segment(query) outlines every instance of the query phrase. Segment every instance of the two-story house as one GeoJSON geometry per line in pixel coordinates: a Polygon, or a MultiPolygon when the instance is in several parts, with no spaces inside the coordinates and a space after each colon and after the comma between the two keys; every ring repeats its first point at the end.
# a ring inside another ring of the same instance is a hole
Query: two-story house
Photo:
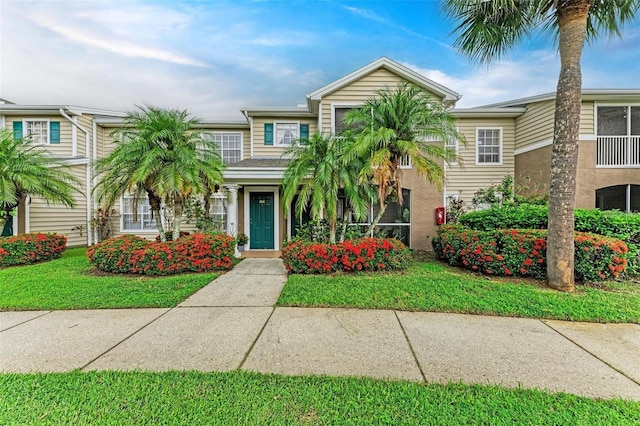
{"type": "MultiPolygon", "coordinates": [[[[227,168],[224,174],[224,193],[212,199],[212,214],[225,223],[229,233],[244,232],[249,236],[249,252],[276,255],[298,225],[291,206],[281,205],[281,185],[287,161],[283,154],[293,141],[316,133],[339,134],[344,127],[342,120],[346,111],[360,105],[380,89],[396,87],[399,82],[408,81],[425,89],[457,117],[459,131],[465,136],[466,144],[448,141],[461,157],[459,164],[446,165],[446,185],[442,192],[413,172],[410,162],[403,164],[405,205],[391,207],[380,223],[382,228],[402,238],[413,248],[430,249],[430,238],[436,230],[435,208],[446,204],[449,197],[459,197],[469,202],[477,190],[497,183],[506,175],[515,175],[517,179],[531,178],[532,184],[545,191],[550,171],[550,148],[553,130],[554,93],[474,108],[455,109],[459,94],[388,58],[381,58],[307,95],[305,104],[293,107],[242,107],[243,120],[202,122],[203,137],[216,142],[227,168]]],[[[112,149],[110,133],[122,124],[124,113],[68,106],[34,106],[0,103],[0,126],[13,129],[16,135],[29,136],[37,143],[45,145],[53,155],[63,158],[82,183],[76,208],[70,209],[33,199],[19,207],[11,232],[58,232],[68,236],[70,246],[92,244],[97,237],[90,224],[91,213],[98,207],[91,191],[95,183],[91,163],[112,149]]],[[[640,89],[583,91],[577,202],[578,207],[640,211],[640,89]]],[[[136,221],[131,198],[123,197],[116,209],[120,213],[114,225],[116,235],[131,233],[153,238],[157,233],[146,200],[139,201],[136,221]]],[[[374,217],[376,206],[371,206],[370,217],[374,217]]]]}

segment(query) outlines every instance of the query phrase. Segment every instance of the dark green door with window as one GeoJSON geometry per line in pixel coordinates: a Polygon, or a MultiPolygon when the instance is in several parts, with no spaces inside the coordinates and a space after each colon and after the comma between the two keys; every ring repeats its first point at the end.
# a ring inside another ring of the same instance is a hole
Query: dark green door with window
{"type": "Polygon", "coordinates": [[[249,245],[251,249],[274,249],[274,193],[266,193],[252,192],[250,195],[250,240],[249,245]]]}

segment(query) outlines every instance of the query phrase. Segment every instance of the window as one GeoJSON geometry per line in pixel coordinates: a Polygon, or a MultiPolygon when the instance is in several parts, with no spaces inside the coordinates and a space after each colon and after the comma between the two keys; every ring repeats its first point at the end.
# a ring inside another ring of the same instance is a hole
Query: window
{"type": "Polygon", "coordinates": [[[148,198],[139,198],[137,201],[137,219],[134,215],[134,196],[124,196],[122,202],[122,231],[154,231],[157,229],[155,219],[151,217],[151,210],[148,198]]]}
{"type": "Polygon", "coordinates": [[[293,141],[299,139],[299,123],[275,123],[276,131],[276,136],[275,134],[276,145],[292,145],[293,141]]]}
{"type": "Polygon", "coordinates": [[[225,163],[230,164],[238,162],[242,159],[242,133],[238,132],[212,132],[208,133],[204,133],[202,136],[205,141],[209,141],[215,143],[218,148],[218,152],[225,163]]]}
{"type": "Polygon", "coordinates": [[[640,106],[598,106],[597,111],[597,132],[599,136],[613,136],[640,135],[640,106]]]}
{"type": "Polygon", "coordinates": [[[24,121],[25,130],[24,136],[31,139],[33,142],[41,144],[47,144],[49,140],[48,121],[24,121]]]}
{"type": "Polygon", "coordinates": [[[495,165],[501,165],[502,137],[502,128],[479,128],[477,131],[477,157],[476,164],[495,165]]]}
{"type": "Polygon", "coordinates": [[[220,225],[220,229],[224,230],[226,227],[227,210],[226,201],[225,195],[221,193],[217,193],[213,195],[210,201],[210,205],[209,212],[211,220],[215,223],[220,225]]]}
{"type": "MultiPolygon", "coordinates": [[[[458,141],[455,137],[451,137],[446,139],[444,147],[445,147],[445,150],[449,151],[455,155],[457,156],[458,152],[458,141]]],[[[457,160],[456,162],[455,160],[450,163],[452,164],[457,164],[457,160]]]]}
{"type": "Polygon", "coordinates": [[[409,155],[405,155],[400,158],[400,165],[399,163],[400,168],[405,169],[410,169],[411,167],[411,158],[409,155]]]}
{"type": "Polygon", "coordinates": [[[363,127],[363,123],[354,123],[350,126],[347,126],[344,122],[345,117],[348,112],[353,109],[360,108],[360,105],[351,105],[347,106],[333,106],[333,133],[336,135],[341,135],[345,130],[349,130],[358,131],[363,127]]]}

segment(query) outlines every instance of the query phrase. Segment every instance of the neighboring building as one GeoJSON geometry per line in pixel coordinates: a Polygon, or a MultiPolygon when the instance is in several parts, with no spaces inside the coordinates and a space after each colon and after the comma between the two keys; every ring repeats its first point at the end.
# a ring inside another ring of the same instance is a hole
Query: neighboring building
{"type": "MultiPolygon", "coordinates": [[[[542,191],[547,191],[553,123],[554,93],[476,108],[454,109],[455,103],[461,98],[457,93],[387,58],[382,58],[306,96],[306,105],[288,108],[276,107],[249,107],[241,109],[245,119],[237,122],[204,122],[201,127],[205,137],[218,143],[223,160],[229,165],[224,174],[227,195],[217,196],[212,203],[212,213],[223,222],[230,233],[245,232],[249,237],[248,251],[278,252],[288,237],[292,236],[298,223],[291,213],[293,206],[283,206],[280,199],[282,178],[288,161],[281,156],[294,140],[316,133],[339,133],[342,129],[342,118],[347,110],[359,106],[379,89],[396,86],[400,81],[409,81],[422,87],[451,111],[458,119],[458,129],[465,137],[467,145],[453,141],[445,142],[456,149],[462,161],[446,167],[446,187],[441,191],[414,173],[409,163],[404,164],[404,184],[405,206],[391,205],[380,224],[391,233],[400,236],[413,248],[430,249],[430,238],[436,231],[435,208],[446,204],[449,197],[457,197],[469,202],[477,190],[498,183],[507,175],[515,175],[519,183],[529,176],[529,184],[542,191]]],[[[70,246],[92,244],[96,237],[89,222],[97,203],[91,191],[94,184],[91,163],[113,149],[109,134],[122,124],[124,113],[71,106],[27,106],[0,102],[0,127],[12,128],[17,135],[29,135],[70,166],[71,172],[83,182],[76,209],[69,209],[33,199],[18,209],[12,232],[58,232],[68,236],[70,246]]],[[[587,90],[583,91],[577,202],[578,207],[640,211],[640,89],[628,90],[587,90]]],[[[115,225],[116,235],[132,233],[152,238],[157,234],[147,201],[138,202],[138,220],[134,222],[131,199],[125,196],[115,208],[120,215],[115,225]]],[[[373,205],[370,218],[376,213],[373,205]]]]}

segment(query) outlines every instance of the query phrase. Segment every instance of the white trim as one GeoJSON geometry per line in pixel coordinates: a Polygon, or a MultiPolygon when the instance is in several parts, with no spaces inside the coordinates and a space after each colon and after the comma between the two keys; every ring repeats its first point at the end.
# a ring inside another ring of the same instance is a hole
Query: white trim
{"type": "MultiPolygon", "coordinates": [[[[549,146],[553,145],[553,139],[549,139],[541,141],[519,148],[514,149],[514,155],[518,155],[522,154],[539,149],[549,146]]],[[[584,142],[593,142],[597,141],[597,136],[590,134],[579,134],[579,141],[584,142]]]]}
{"type": "Polygon", "coordinates": [[[0,115],[0,127],[2,128],[6,128],[6,124],[5,115],[0,115]]]}
{"type": "Polygon", "coordinates": [[[475,144],[475,154],[476,166],[499,166],[503,165],[503,147],[504,143],[503,140],[504,132],[503,127],[475,127],[475,135],[476,139],[475,144]],[[499,152],[500,162],[483,163],[479,162],[479,141],[478,132],[481,130],[499,130],[499,152]]]}
{"type": "MultiPolygon", "coordinates": [[[[75,124],[73,127],[72,125],[72,156],[77,156],[77,128],[75,124]]],[[[87,156],[87,153],[85,153],[85,156],[87,156]]]]}
{"type": "Polygon", "coordinates": [[[24,201],[25,213],[25,233],[29,233],[30,231],[30,208],[31,198],[28,194],[24,201]]]}
{"type": "Polygon", "coordinates": [[[307,95],[307,98],[313,100],[320,100],[325,96],[330,94],[358,80],[377,69],[384,68],[411,82],[416,84],[441,97],[443,103],[450,105],[454,104],[462,97],[458,93],[429,79],[415,71],[407,67],[385,57],[382,57],[337,80],[307,95]]]}
{"type": "MultiPolygon", "coordinates": [[[[124,201],[125,195],[122,195],[119,200],[120,206],[120,233],[125,234],[132,234],[136,235],[140,234],[144,235],[156,233],[159,234],[159,230],[157,229],[124,229],[124,201]]],[[[148,202],[148,197],[139,198],[138,202],[141,200],[148,202]]],[[[133,198],[133,197],[127,194],[127,198],[133,198]]],[[[142,224],[144,227],[144,221],[142,218],[142,224]]],[[[140,221],[140,214],[138,218],[140,221]]],[[[165,229],[165,233],[167,232],[165,229]]]]}
{"type": "Polygon", "coordinates": [[[276,251],[280,250],[279,232],[280,212],[279,186],[244,186],[244,195],[243,199],[244,209],[244,229],[249,238],[249,244],[248,249],[258,251],[276,251]],[[274,249],[252,249],[251,246],[250,223],[250,194],[253,192],[272,192],[274,195],[274,249]]]}
{"type": "Polygon", "coordinates": [[[518,155],[522,154],[539,149],[552,145],[553,141],[552,139],[548,139],[548,140],[541,141],[525,146],[526,147],[516,148],[514,151],[514,155],[518,155]]]}
{"type": "Polygon", "coordinates": [[[51,133],[50,122],[51,120],[47,118],[22,118],[22,134],[23,138],[27,139],[29,135],[27,135],[27,127],[26,122],[46,122],[47,132],[47,139],[45,143],[37,142],[30,140],[34,143],[40,145],[51,145],[50,140],[51,133]]]}
{"type": "MultiPolygon", "coordinates": [[[[240,153],[240,159],[237,161],[241,161],[244,159],[243,154],[243,150],[244,138],[243,131],[239,130],[240,131],[232,130],[234,131],[216,130],[205,130],[200,131],[201,135],[207,134],[214,135],[221,134],[219,135],[231,134],[235,135],[240,134],[240,145],[239,149],[240,153]]],[[[224,152],[223,143],[221,139],[219,149],[220,158],[224,161],[223,150],[224,152]]],[[[228,163],[224,163],[229,165],[235,163],[228,163]]],[[[207,141],[210,142],[217,142],[215,141],[207,141]]]]}
{"type": "Polygon", "coordinates": [[[19,232],[18,228],[19,224],[18,219],[18,213],[16,210],[16,214],[12,216],[12,226],[13,236],[17,236],[19,232]]]}
{"type": "Polygon", "coordinates": [[[297,136],[294,140],[300,139],[300,126],[301,122],[293,120],[285,120],[283,121],[273,121],[273,148],[288,148],[292,146],[292,144],[282,144],[278,143],[277,132],[277,124],[297,124],[297,136]]]}
{"type": "Polygon", "coordinates": [[[254,122],[253,117],[248,117],[249,121],[250,129],[250,158],[253,158],[254,154],[254,122]]]}
{"type": "Polygon", "coordinates": [[[593,134],[580,134],[579,137],[579,141],[597,142],[597,135],[593,134]]]}
{"type": "Polygon", "coordinates": [[[239,180],[256,179],[261,180],[268,179],[283,180],[286,168],[228,168],[223,173],[223,177],[224,181],[233,180],[239,180]]]}

